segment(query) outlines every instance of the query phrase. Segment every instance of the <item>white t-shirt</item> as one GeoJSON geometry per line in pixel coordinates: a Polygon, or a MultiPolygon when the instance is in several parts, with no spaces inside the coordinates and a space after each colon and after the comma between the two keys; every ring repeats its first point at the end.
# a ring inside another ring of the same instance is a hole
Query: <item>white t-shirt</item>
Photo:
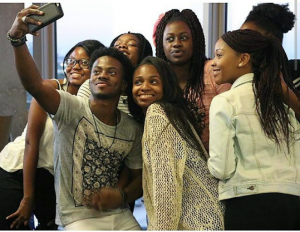
{"type": "MultiPolygon", "coordinates": [[[[27,124],[22,134],[16,138],[13,142],[8,143],[3,149],[0,154],[0,167],[4,170],[11,173],[23,169],[23,163],[25,147],[25,140],[27,129],[27,124]]],[[[40,141],[39,147],[39,151],[38,168],[44,168],[49,171],[52,175],[54,174],[53,167],[53,123],[50,117],[48,116],[45,124],[45,128],[40,141]]]]}
{"type": "Polygon", "coordinates": [[[54,152],[55,183],[57,202],[57,213],[56,223],[64,226],[75,221],[88,218],[94,218],[104,214],[113,214],[122,212],[122,208],[105,212],[101,212],[88,208],[84,204],[84,199],[89,197],[93,191],[97,191],[102,187],[114,187],[118,181],[119,173],[123,160],[128,167],[132,169],[141,169],[142,165],[141,146],[142,126],[135,122],[133,118],[121,111],[121,118],[117,126],[109,126],[103,123],[94,116],[94,118],[89,106],[89,99],[76,97],[59,90],[60,96],[60,105],[57,112],[53,118],[55,131],[54,152]]]}

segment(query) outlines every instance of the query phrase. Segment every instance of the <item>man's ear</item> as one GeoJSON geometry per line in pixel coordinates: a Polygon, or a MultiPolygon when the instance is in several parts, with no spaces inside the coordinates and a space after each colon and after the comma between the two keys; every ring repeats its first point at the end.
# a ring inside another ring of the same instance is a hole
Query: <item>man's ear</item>
{"type": "Polygon", "coordinates": [[[250,55],[247,53],[242,53],[240,56],[240,61],[238,66],[239,68],[243,67],[249,63],[250,61],[250,55]]]}

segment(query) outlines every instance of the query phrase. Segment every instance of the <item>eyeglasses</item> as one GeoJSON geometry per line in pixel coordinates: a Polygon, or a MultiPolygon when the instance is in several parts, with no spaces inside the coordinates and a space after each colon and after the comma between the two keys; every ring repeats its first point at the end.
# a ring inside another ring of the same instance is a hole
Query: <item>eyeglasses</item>
{"type": "Polygon", "coordinates": [[[81,68],[84,69],[88,69],[89,67],[89,60],[87,59],[81,59],[77,60],[75,59],[69,58],[65,60],[65,64],[69,67],[73,67],[78,63],[81,68]]]}

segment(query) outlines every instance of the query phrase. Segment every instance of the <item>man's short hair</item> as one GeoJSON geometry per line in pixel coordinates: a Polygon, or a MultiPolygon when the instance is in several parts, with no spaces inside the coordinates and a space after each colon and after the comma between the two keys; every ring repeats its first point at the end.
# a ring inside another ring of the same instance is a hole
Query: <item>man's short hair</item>
{"type": "Polygon", "coordinates": [[[122,52],[115,48],[110,47],[108,48],[105,47],[98,49],[93,52],[90,58],[90,70],[92,70],[93,65],[95,61],[101,57],[106,56],[108,56],[116,59],[122,64],[124,73],[123,74],[123,79],[128,82],[129,78],[132,78],[133,76],[133,69],[134,69],[128,57],[122,53],[122,52]]]}

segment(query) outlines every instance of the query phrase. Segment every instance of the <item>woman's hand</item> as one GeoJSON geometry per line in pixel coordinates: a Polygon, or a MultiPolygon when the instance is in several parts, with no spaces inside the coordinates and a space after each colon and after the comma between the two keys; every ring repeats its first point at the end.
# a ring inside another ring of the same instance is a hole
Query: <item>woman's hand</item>
{"type": "Polygon", "coordinates": [[[38,33],[31,33],[29,31],[28,25],[26,24],[33,24],[40,25],[42,22],[39,21],[25,16],[34,15],[41,15],[45,14],[43,12],[38,10],[39,6],[35,5],[31,5],[31,6],[22,10],[18,13],[12,26],[9,32],[10,37],[14,39],[18,39],[25,35],[26,34],[30,33],[31,34],[34,35],[38,35],[38,33]]]}
{"type": "Polygon", "coordinates": [[[14,217],[16,217],[15,221],[11,224],[10,228],[15,228],[13,227],[19,228],[24,222],[24,224],[26,227],[29,223],[34,206],[34,202],[33,199],[27,199],[23,198],[17,211],[14,213],[8,216],[6,219],[10,219],[14,217]]]}

